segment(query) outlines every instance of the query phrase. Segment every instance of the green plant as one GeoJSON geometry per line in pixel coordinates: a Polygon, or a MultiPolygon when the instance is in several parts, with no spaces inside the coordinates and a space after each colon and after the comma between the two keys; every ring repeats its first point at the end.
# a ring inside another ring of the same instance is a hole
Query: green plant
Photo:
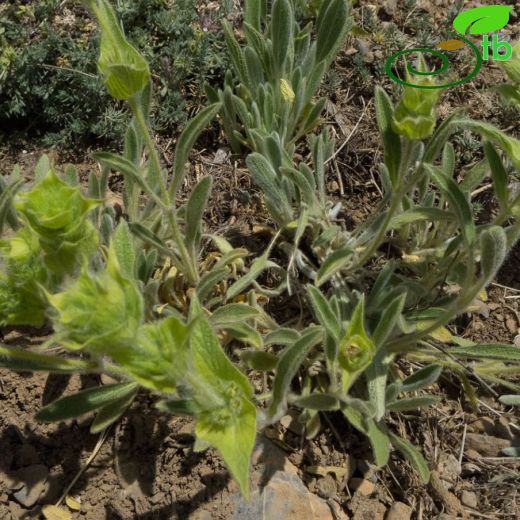
{"type": "MultiPolygon", "coordinates": [[[[26,134],[40,138],[44,145],[53,145],[78,150],[78,145],[87,145],[97,138],[108,144],[120,143],[130,118],[128,112],[120,101],[115,100],[103,89],[101,80],[96,74],[96,59],[99,43],[87,14],[81,5],[69,7],[55,0],[29,4],[22,2],[3,3],[0,8],[0,120],[4,128],[18,129],[22,137],[26,134]]],[[[196,0],[180,0],[128,1],[117,1],[117,11],[128,32],[128,37],[141,51],[153,69],[157,103],[152,108],[155,128],[162,133],[173,132],[178,124],[186,121],[185,107],[199,104],[204,92],[198,85],[219,79],[227,66],[221,35],[213,31],[205,31],[197,11],[196,0]]]]}
{"type": "MultiPolygon", "coordinates": [[[[277,228],[262,254],[247,260],[248,250],[234,247],[221,236],[203,234],[202,222],[212,183],[210,176],[201,179],[181,206],[177,201],[189,152],[203,128],[220,112],[226,126],[225,103],[215,102],[190,121],[178,141],[171,177],[160,163],[150,124],[151,87],[149,66],[124,36],[108,0],[88,0],[101,29],[100,70],[111,96],[126,100],[134,117],[126,132],[123,154],[98,153],[102,174],[89,176],[88,197],[83,196],[73,167],[58,176],[44,156],[37,168],[35,185],[25,192],[19,171],[0,183],[0,223],[3,233],[0,320],[3,324],[51,323],[54,331],[41,353],[0,346],[0,365],[11,369],[111,374],[119,383],[89,389],[46,405],[38,414],[39,420],[65,420],[96,410],[92,432],[106,428],[124,413],[141,387],[158,395],[157,407],[167,412],[195,417],[196,450],[215,445],[247,496],[249,462],[257,430],[277,421],[290,406],[301,410],[300,418],[310,438],[319,431],[322,413],[339,410],[350,424],[369,438],[377,465],[386,464],[393,446],[414,464],[424,482],[429,478],[428,464],[410,441],[395,434],[384,420],[389,415],[434,403],[438,398],[426,392],[446,367],[460,378],[471,402],[475,399],[472,381],[485,381],[519,392],[520,386],[506,376],[519,374],[520,354],[512,345],[480,345],[452,336],[445,326],[458,315],[466,312],[493,277],[520,234],[520,196],[508,192],[508,162],[520,167],[520,143],[489,124],[469,120],[457,111],[439,125],[435,113],[437,95],[425,89],[406,88],[396,108],[380,86],[375,93],[377,120],[384,147],[384,163],[379,167],[384,196],[373,218],[350,232],[335,219],[341,207],[329,204],[323,182],[333,145],[325,133],[309,138],[313,164],[294,167],[293,152],[309,131],[287,124],[285,101],[291,87],[281,83],[274,118],[250,120],[245,114],[240,131],[252,152],[246,160],[253,178],[265,193],[265,201],[277,228]],[[456,155],[449,138],[458,129],[468,129],[484,138],[484,158],[455,182],[456,155]],[[500,211],[486,223],[475,224],[470,193],[490,173],[500,211]],[[124,204],[129,221],[116,221],[114,211],[104,204],[110,169],[124,175],[124,204]],[[297,317],[280,325],[259,302],[265,295],[300,301],[297,317]],[[401,378],[395,362],[409,358],[423,367],[401,378]],[[266,391],[256,396],[247,375],[265,373],[266,391]],[[260,285],[260,274],[270,270],[279,286],[260,285]],[[44,352],[48,346],[61,346],[68,356],[44,352]],[[285,262],[269,260],[275,248],[287,257],[285,262]]],[[[346,7],[336,0],[318,12],[318,44],[309,44],[311,60],[337,43],[344,30],[330,31],[327,46],[320,45],[319,31],[331,8],[346,15],[346,7]]],[[[245,11],[250,21],[265,20],[260,1],[248,0],[245,11]]],[[[285,11],[285,27],[293,27],[292,3],[275,0],[272,9],[285,11]]],[[[267,31],[276,40],[281,34],[271,26],[267,31]]],[[[321,79],[322,65],[314,69],[321,79]]],[[[284,59],[276,67],[285,71],[284,59]]]]}
{"type": "Polygon", "coordinates": [[[513,48],[513,53],[510,60],[501,63],[501,66],[504,70],[512,83],[506,84],[499,86],[499,90],[505,98],[509,99],[516,105],[520,106],[520,41],[513,48]]]}

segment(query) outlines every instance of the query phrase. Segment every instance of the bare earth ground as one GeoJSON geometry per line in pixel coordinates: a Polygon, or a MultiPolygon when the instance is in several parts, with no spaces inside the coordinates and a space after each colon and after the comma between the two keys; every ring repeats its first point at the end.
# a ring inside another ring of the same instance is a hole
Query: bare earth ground
{"type": "MultiPolygon", "coordinates": [[[[0,369],[0,519],[39,518],[41,505],[56,503],[64,493],[78,501],[80,510],[71,509],[73,518],[87,520],[247,518],[233,515],[239,502],[238,491],[216,452],[193,453],[192,423],[187,419],[163,415],[153,409],[150,397],[143,393],[127,415],[103,437],[89,434],[90,418],[49,425],[36,423],[32,417],[38,409],[60,395],[98,384],[95,378],[45,376],[41,374],[15,374],[0,369]]],[[[330,515],[311,518],[345,518],[344,513],[356,519],[457,518],[520,519],[520,459],[501,457],[500,449],[520,442],[519,415],[499,404],[485,388],[478,389],[478,410],[471,410],[458,381],[446,374],[435,390],[444,397],[438,405],[416,413],[392,415],[390,426],[421,447],[434,472],[430,485],[422,485],[409,465],[396,455],[386,469],[373,467],[368,443],[350,427],[339,414],[326,416],[322,433],[308,442],[289,414],[280,425],[263,433],[275,447],[280,466],[285,458],[310,491],[324,499],[330,508],[330,515]]],[[[339,150],[332,164],[328,182],[329,193],[344,203],[343,217],[348,228],[368,218],[380,198],[376,165],[381,159],[381,149],[374,118],[373,88],[376,81],[395,91],[394,86],[376,69],[381,56],[388,56],[370,37],[349,37],[332,73],[328,79],[328,121],[336,133],[339,150]]],[[[250,183],[241,159],[230,156],[222,139],[212,130],[201,139],[207,146],[193,154],[192,175],[188,176],[190,186],[202,175],[213,174],[216,183],[206,218],[209,226],[247,243],[250,248],[263,245],[251,223],[261,224],[264,213],[260,195],[250,183]]],[[[511,254],[495,283],[488,289],[488,299],[482,312],[462,317],[452,327],[452,332],[475,341],[515,343],[520,347],[520,247],[511,254]]],[[[492,88],[504,79],[498,67],[488,63],[473,82],[444,93],[438,114],[442,117],[456,107],[465,107],[471,116],[494,122],[519,138],[520,132],[518,113],[505,108],[492,88]]],[[[373,2],[373,8],[362,1],[355,9],[356,24],[364,24],[368,9],[375,11],[379,24],[392,18],[408,42],[418,35],[411,22],[414,16],[432,18],[432,27],[439,27],[451,2],[444,0],[432,0],[407,11],[395,2],[373,2]]],[[[29,180],[38,155],[44,151],[27,146],[25,154],[21,149],[4,149],[0,170],[5,175],[17,161],[29,180]]],[[[6,332],[6,344],[37,344],[41,339],[34,333],[6,332]]],[[[173,140],[162,142],[165,164],[171,164],[173,140]]],[[[460,135],[459,151],[471,150],[471,141],[460,135]]],[[[511,20],[510,37],[518,39],[518,22],[511,20]]],[[[114,201],[118,200],[119,179],[111,181],[114,201]]],[[[84,174],[94,165],[88,160],[79,167],[84,174]]],[[[400,368],[405,373],[416,367],[404,362],[400,368]]],[[[488,208],[485,190],[477,197],[488,208]]],[[[63,162],[53,150],[57,163],[63,162]]]]}

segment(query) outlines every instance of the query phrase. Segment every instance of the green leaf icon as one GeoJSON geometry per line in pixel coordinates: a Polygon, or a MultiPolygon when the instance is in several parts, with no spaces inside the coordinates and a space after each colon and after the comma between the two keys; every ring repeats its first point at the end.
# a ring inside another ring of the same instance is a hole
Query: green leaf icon
{"type": "Polygon", "coordinates": [[[508,23],[509,19],[510,13],[513,8],[512,6],[496,5],[489,5],[467,10],[460,13],[452,23],[456,31],[461,34],[478,34],[491,33],[500,30],[508,23]]]}

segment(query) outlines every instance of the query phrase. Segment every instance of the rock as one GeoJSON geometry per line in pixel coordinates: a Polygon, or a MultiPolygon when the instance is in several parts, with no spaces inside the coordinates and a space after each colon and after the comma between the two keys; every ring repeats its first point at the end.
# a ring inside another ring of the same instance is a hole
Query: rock
{"type": "Polygon", "coordinates": [[[390,508],[384,520],[410,520],[412,512],[411,507],[401,502],[395,502],[390,508]]]}
{"type": "Polygon", "coordinates": [[[482,472],[482,469],[477,465],[473,463],[469,462],[462,465],[462,476],[464,477],[468,477],[476,475],[482,472]]]}
{"type": "Polygon", "coordinates": [[[437,466],[437,470],[441,479],[448,482],[455,483],[461,472],[461,466],[458,460],[454,455],[446,453],[442,453],[439,458],[439,461],[437,466]]]}
{"type": "Polygon", "coordinates": [[[465,490],[461,493],[460,501],[461,499],[462,504],[473,509],[477,508],[478,502],[477,495],[473,492],[465,490]]]}
{"type": "Polygon", "coordinates": [[[351,506],[354,513],[353,520],[383,520],[385,516],[386,510],[385,506],[380,502],[376,499],[368,499],[363,497],[359,497],[360,499],[356,501],[352,501],[351,506]]]}
{"type": "Polygon", "coordinates": [[[356,478],[352,478],[349,482],[349,488],[353,490],[363,496],[368,496],[372,494],[375,490],[375,484],[370,481],[371,480],[366,479],[356,478]]]}
{"type": "Polygon", "coordinates": [[[160,504],[165,499],[166,495],[164,492],[159,491],[159,492],[154,494],[150,499],[150,503],[151,503],[154,505],[160,504]]]}
{"type": "MultiPolygon", "coordinates": [[[[338,506],[334,516],[327,502],[308,490],[298,475],[297,469],[287,458],[284,452],[263,436],[259,436],[252,458],[254,469],[251,479],[253,483],[250,500],[246,501],[238,492],[236,495],[234,512],[231,518],[235,520],[333,520],[337,519],[346,520],[347,518],[338,506]]],[[[323,494],[329,496],[336,493],[336,483],[332,475],[327,475],[320,479],[323,494]]],[[[317,481],[315,488],[319,489],[317,481]]]]}
{"type": "Polygon", "coordinates": [[[510,447],[511,443],[507,440],[483,434],[473,433],[468,433],[466,436],[466,448],[474,450],[484,457],[494,457],[500,455],[500,451],[504,448],[510,447]]]}
{"type": "Polygon", "coordinates": [[[388,20],[393,18],[395,14],[397,7],[397,0],[386,0],[382,5],[380,9],[380,15],[382,14],[383,16],[379,16],[385,20],[388,20]]]}
{"type": "Polygon", "coordinates": [[[48,475],[48,469],[43,465],[39,464],[26,467],[21,469],[16,472],[17,479],[23,482],[23,486],[16,492],[14,494],[15,499],[25,507],[30,508],[35,504],[45,488],[46,482],[48,475]]]}
{"type": "Polygon", "coordinates": [[[290,414],[283,416],[280,420],[280,424],[286,429],[298,435],[303,435],[304,431],[304,426],[298,419],[300,414],[294,413],[295,414],[290,414]]]}
{"type": "Polygon", "coordinates": [[[513,334],[517,334],[518,332],[518,328],[516,320],[512,318],[507,318],[506,321],[506,326],[510,333],[513,334]]]}
{"type": "Polygon", "coordinates": [[[318,495],[325,499],[332,498],[336,495],[337,491],[337,486],[336,481],[332,475],[329,474],[322,478],[317,481],[316,488],[318,495]]]}
{"type": "Polygon", "coordinates": [[[210,512],[206,510],[201,510],[196,512],[192,515],[190,515],[189,519],[192,520],[212,520],[212,516],[210,512]]]}
{"type": "Polygon", "coordinates": [[[373,52],[372,51],[368,51],[363,57],[364,62],[368,64],[372,64],[375,60],[375,56],[373,52]]]}
{"type": "Polygon", "coordinates": [[[259,488],[253,492],[250,500],[246,501],[239,497],[233,515],[233,520],[274,520],[278,519],[291,520],[333,520],[333,515],[326,502],[308,491],[302,481],[296,474],[281,471],[277,471],[263,489],[259,488]]]}

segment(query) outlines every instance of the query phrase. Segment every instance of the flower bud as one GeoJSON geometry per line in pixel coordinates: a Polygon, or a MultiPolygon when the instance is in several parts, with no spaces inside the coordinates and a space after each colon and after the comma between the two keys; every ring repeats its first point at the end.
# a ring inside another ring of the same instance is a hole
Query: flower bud
{"type": "Polygon", "coordinates": [[[101,36],[100,53],[98,61],[98,68],[104,77],[106,86],[111,96],[117,99],[129,99],[143,90],[150,80],[150,72],[148,64],[144,58],[127,40],[119,24],[113,9],[107,0],[89,0],[89,4],[101,27],[101,36]]]}

